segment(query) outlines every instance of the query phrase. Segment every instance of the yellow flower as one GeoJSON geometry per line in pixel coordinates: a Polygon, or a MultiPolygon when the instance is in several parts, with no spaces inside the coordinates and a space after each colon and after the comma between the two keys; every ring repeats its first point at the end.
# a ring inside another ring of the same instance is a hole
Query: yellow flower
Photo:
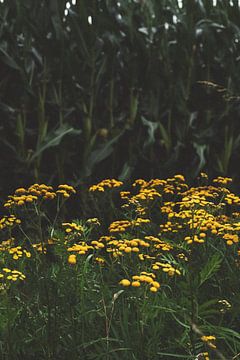
{"type": "Polygon", "coordinates": [[[69,255],[68,259],[68,263],[72,265],[75,265],[77,261],[76,256],[77,255],[72,254],[70,255],[69,255]]]}
{"type": "Polygon", "coordinates": [[[155,287],[154,286],[150,287],[150,291],[155,293],[159,290],[155,287]]]}
{"type": "Polygon", "coordinates": [[[151,284],[152,286],[158,289],[159,287],[160,289],[160,285],[157,281],[153,281],[151,284]]]}
{"type": "Polygon", "coordinates": [[[131,285],[131,282],[127,279],[123,279],[118,283],[121,285],[126,287],[131,285]]]}
{"type": "Polygon", "coordinates": [[[105,262],[105,260],[104,259],[100,257],[96,257],[96,259],[95,259],[99,264],[103,265],[105,262]]]}

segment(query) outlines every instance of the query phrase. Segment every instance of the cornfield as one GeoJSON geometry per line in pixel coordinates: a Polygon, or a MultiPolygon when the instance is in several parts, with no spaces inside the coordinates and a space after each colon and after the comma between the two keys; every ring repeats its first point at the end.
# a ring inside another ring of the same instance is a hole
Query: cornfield
{"type": "Polygon", "coordinates": [[[234,166],[239,160],[239,65],[240,11],[238,1],[218,0],[215,5],[210,1],[130,0],[120,1],[108,0],[67,2],[62,0],[41,1],[36,2],[11,0],[0,3],[0,102],[1,191],[10,192],[18,185],[39,181],[58,183],[67,180],[76,185],[93,182],[105,177],[115,177],[125,180],[141,177],[168,176],[178,172],[185,173],[192,180],[203,168],[211,175],[226,175],[239,176],[239,170],[234,166]]]}

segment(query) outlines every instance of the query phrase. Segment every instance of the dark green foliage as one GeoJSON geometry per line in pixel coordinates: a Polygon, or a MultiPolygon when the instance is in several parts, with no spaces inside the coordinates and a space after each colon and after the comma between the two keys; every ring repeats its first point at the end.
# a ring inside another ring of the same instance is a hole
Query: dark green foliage
{"type": "Polygon", "coordinates": [[[240,139],[239,132],[239,98],[231,97],[240,93],[239,85],[240,9],[237,1],[219,0],[215,7],[210,0],[183,1],[183,7],[179,7],[176,0],[151,0],[145,1],[123,0],[82,0],[70,7],[67,16],[64,15],[66,0],[35,1],[25,0],[5,0],[0,6],[0,123],[1,177],[0,190],[8,193],[16,186],[34,181],[61,181],[68,180],[75,184],[81,183],[90,177],[92,181],[100,178],[114,176],[123,179],[142,177],[148,178],[182,172],[192,177],[204,168],[210,175],[221,174],[240,175],[238,168],[240,139]],[[216,82],[220,87],[210,86],[200,81],[216,82]],[[93,23],[88,24],[90,15],[93,23]]]}

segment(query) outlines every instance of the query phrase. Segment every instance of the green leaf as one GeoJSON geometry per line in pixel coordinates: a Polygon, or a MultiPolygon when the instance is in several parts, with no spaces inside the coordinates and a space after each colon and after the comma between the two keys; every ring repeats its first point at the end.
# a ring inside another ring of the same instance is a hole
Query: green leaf
{"type": "Polygon", "coordinates": [[[214,254],[206,264],[203,268],[200,273],[200,282],[199,286],[200,286],[206,281],[212,277],[219,269],[222,261],[223,260],[221,256],[218,254],[214,254]]]}
{"type": "Polygon", "coordinates": [[[175,358],[188,359],[193,359],[193,356],[183,355],[179,355],[175,353],[173,354],[174,353],[170,353],[158,352],[157,354],[166,357],[164,358],[171,357],[175,358]]]}
{"type": "Polygon", "coordinates": [[[0,54],[1,52],[3,56],[2,57],[2,61],[7,65],[13,69],[16,70],[21,71],[21,69],[16,62],[4,49],[0,47],[0,54]]]}
{"type": "Polygon", "coordinates": [[[200,318],[204,318],[206,321],[206,317],[213,315],[215,315],[219,313],[219,310],[217,306],[216,306],[218,303],[218,299],[213,299],[209,300],[200,305],[199,304],[198,310],[198,314],[200,318]]]}
{"type": "Polygon", "coordinates": [[[94,166],[105,159],[113,152],[114,148],[113,146],[118,140],[122,135],[124,131],[122,131],[122,132],[109,141],[105,144],[100,145],[99,147],[90,154],[87,165],[87,176],[89,176],[94,166]]]}
{"type": "Polygon", "coordinates": [[[123,167],[121,172],[118,178],[120,179],[118,180],[124,181],[128,180],[130,177],[134,169],[134,166],[132,166],[127,162],[126,162],[123,167]]]}
{"type": "Polygon", "coordinates": [[[141,118],[143,125],[147,126],[148,130],[148,137],[144,143],[144,148],[145,148],[150,145],[152,145],[155,141],[155,132],[159,126],[159,124],[155,122],[152,122],[148,120],[144,117],[142,116],[141,118]]]}
{"type": "Polygon", "coordinates": [[[59,145],[63,138],[67,135],[79,135],[81,132],[81,130],[77,130],[70,126],[66,124],[61,125],[59,128],[48,133],[45,138],[39,145],[36,150],[31,157],[29,161],[30,163],[41,154],[46,150],[52,147],[55,147],[59,145]]]}
{"type": "Polygon", "coordinates": [[[195,149],[199,159],[199,163],[195,170],[194,175],[195,176],[202,170],[206,163],[205,150],[207,149],[207,145],[205,144],[201,144],[193,143],[193,146],[195,149]]]}

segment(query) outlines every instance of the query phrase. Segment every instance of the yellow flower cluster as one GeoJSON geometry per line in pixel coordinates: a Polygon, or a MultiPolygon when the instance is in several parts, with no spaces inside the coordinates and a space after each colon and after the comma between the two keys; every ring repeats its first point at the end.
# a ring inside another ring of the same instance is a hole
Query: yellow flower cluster
{"type": "Polygon", "coordinates": [[[57,189],[56,194],[60,194],[61,195],[65,198],[69,198],[71,195],[72,194],[76,194],[76,191],[72,186],[65,184],[58,186],[58,191],[57,189]]]}
{"type": "Polygon", "coordinates": [[[153,200],[159,197],[160,199],[161,195],[155,188],[141,188],[139,193],[133,198],[138,201],[141,200],[153,200]]]}
{"type": "Polygon", "coordinates": [[[220,300],[217,302],[221,305],[220,312],[223,313],[224,313],[231,309],[231,304],[226,300],[220,300]]]}
{"type": "Polygon", "coordinates": [[[20,188],[16,189],[14,195],[12,195],[8,196],[8,201],[3,205],[8,208],[14,206],[20,206],[28,204],[38,200],[39,199],[50,200],[54,199],[57,195],[57,194],[61,195],[66,198],[68,198],[71,194],[76,193],[76,191],[72,186],[66,185],[59,185],[57,191],[54,191],[52,186],[49,186],[45,184],[36,184],[38,183],[31,185],[30,187],[26,189],[24,188],[20,188]]]}
{"type": "Polygon", "coordinates": [[[123,185],[124,184],[120,181],[113,179],[106,179],[97,184],[93,185],[89,188],[89,191],[94,192],[96,191],[103,192],[108,188],[109,189],[113,188],[117,188],[123,185]]]}
{"type": "Polygon", "coordinates": [[[207,336],[203,335],[201,338],[201,340],[206,343],[207,343],[208,346],[213,349],[216,349],[216,344],[215,346],[214,341],[216,341],[216,337],[212,335],[207,336]]]}
{"type": "Polygon", "coordinates": [[[14,260],[18,260],[18,259],[23,257],[24,256],[28,258],[32,257],[31,256],[31,253],[25,249],[24,249],[20,246],[14,246],[14,238],[10,238],[10,239],[3,241],[2,242],[0,245],[0,252],[6,252],[11,255],[14,260]]]}
{"type": "Polygon", "coordinates": [[[132,277],[132,281],[130,281],[127,279],[122,279],[119,283],[120,285],[125,286],[140,287],[142,283],[143,284],[147,284],[151,287],[148,289],[152,292],[157,292],[160,287],[160,283],[159,282],[154,279],[156,279],[156,275],[152,273],[142,272],[141,271],[140,275],[133,275],[132,277]]]}
{"type": "Polygon", "coordinates": [[[175,175],[174,177],[166,180],[158,179],[153,179],[148,182],[142,179],[138,179],[133,183],[133,187],[140,186],[139,192],[131,197],[129,192],[121,192],[120,195],[123,200],[127,200],[127,204],[124,204],[123,207],[129,206],[130,204],[136,206],[136,213],[141,215],[145,215],[149,202],[152,202],[157,199],[160,201],[164,195],[168,195],[180,193],[187,190],[188,186],[185,182],[184,176],[180,175],[175,175]]]}
{"type": "Polygon", "coordinates": [[[56,243],[56,239],[51,238],[46,240],[42,243],[35,243],[31,245],[33,249],[34,249],[38,252],[44,254],[48,253],[47,252],[47,246],[52,245],[54,245],[56,243]]]}
{"type": "Polygon", "coordinates": [[[7,196],[9,200],[3,205],[6,207],[10,207],[15,205],[20,206],[21,206],[27,203],[31,203],[35,201],[40,197],[49,198],[53,198],[57,195],[53,192],[53,188],[44,184],[32,184],[28,189],[22,188],[20,188],[16,189],[14,195],[7,196]]]}
{"type": "Polygon", "coordinates": [[[238,243],[239,242],[239,238],[237,234],[233,234],[227,233],[223,235],[223,239],[225,239],[227,244],[228,245],[230,246],[234,244],[234,243],[238,243]]]}
{"type": "Polygon", "coordinates": [[[149,241],[154,243],[153,246],[155,249],[159,249],[163,251],[169,251],[173,249],[173,246],[172,246],[164,241],[159,239],[159,238],[152,236],[145,236],[145,239],[149,241]]]}
{"type": "Polygon", "coordinates": [[[240,197],[239,197],[232,193],[229,193],[225,196],[224,201],[225,203],[229,205],[239,205],[240,203],[240,197]]]}
{"type": "Polygon", "coordinates": [[[9,254],[11,254],[13,259],[15,260],[19,260],[18,259],[23,257],[24,254],[27,258],[30,258],[31,257],[31,253],[25,249],[21,249],[23,248],[20,246],[16,246],[18,247],[12,247],[8,250],[9,254]]]}
{"type": "Polygon", "coordinates": [[[74,233],[72,232],[76,233],[77,232],[78,234],[82,234],[84,230],[83,226],[79,224],[74,223],[76,222],[68,223],[68,222],[66,223],[62,223],[62,226],[65,228],[65,232],[69,234],[70,233],[74,233]]]}
{"type": "Polygon", "coordinates": [[[168,276],[181,275],[181,273],[178,269],[174,268],[171,264],[167,263],[156,262],[152,265],[152,269],[154,270],[158,270],[160,269],[164,272],[168,274],[168,276]]]}
{"type": "Polygon", "coordinates": [[[16,216],[12,215],[8,216],[4,216],[4,217],[0,219],[0,230],[2,230],[7,227],[11,227],[17,224],[20,224],[21,222],[21,220],[16,218],[16,216]]]}
{"type": "Polygon", "coordinates": [[[91,225],[95,225],[100,226],[100,222],[98,218],[91,218],[87,219],[86,223],[91,225]]]}
{"type": "Polygon", "coordinates": [[[139,247],[149,247],[150,245],[149,243],[143,240],[137,238],[132,238],[134,239],[122,239],[116,240],[118,239],[113,239],[110,241],[109,241],[107,245],[108,245],[107,252],[114,252],[118,254],[119,256],[123,254],[124,253],[128,254],[134,252],[132,253],[137,253],[140,251],[139,247]]]}
{"type": "Polygon", "coordinates": [[[220,176],[215,179],[213,179],[213,182],[220,185],[227,185],[231,183],[232,182],[232,178],[226,177],[222,177],[220,176]]]}
{"type": "Polygon", "coordinates": [[[0,245],[0,251],[4,251],[3,252],[8,250],[12,245],[13,247],[14,242],[14,238],[10,238],[10,239],[2,241],[0,245]]]}
{"type": "Polygon", "coordinates": [[[188,261],[188,257],[183,253],[179,253],[178,255],[177,253],[177,258],[186,262],[188,261]]]}
{"type": "Polygon", "coordinates": [[[89,251],[87,250],[94,249],[94,247],[92,246],[87,245],[86,242],[80,242],[79,244],[75,244],[67,249],[68,252],[75,252],[79,254],[80,255],[84,255],[89,251]]]}
{"type": "Polygon", "coordinates": [[[105,263],[105,259],[101,257],[96,257],[95,260],[97,262],[101,265],[104,265],[105,263]]]}
{"type": "Polygon", "coordinates": [[[110,233],[117,232],[122,232],[126,231],[126,229],[132,226],[132,222],[128,220],[121,220],[113,222],[112,222],[109,227],[109,231],[110,233]]]}
{"type": "Polygon", "coordinates": [[[92,243],[91,244],[97,251],[98,249],[102,249],[106,246],[103,244],[103,242],[95,240],[94,240],[90,242],[92,243]]]}
{"type": "Polygon", "coordinates": [[[110,234],[111,233],[118,232],[122,232],[126,231],[127,228],[132,227],[137,227],[143,225],[141,224],[146,224],[151,222],[151,220],[149,219],[141,218],[139,217],[135,220],[130,221],[128,220],[119,220],[111,223],[109,227],[110,234]]]}
{"type": "Polygon", "coordinates": [[[200,355],[203,357],[203,360],[210,360],[209,353],[208,352],[204,352],[199,354],[200,355]]]}
{"type": "MultiPolygon", "coordinates": [[[[120,284],[124,286],[140,287],[145,283],[149,284],[151,292],[155,292],[160,288],[161,278],[185,276],[185,267],[190,265],[195,248],[202,244],[201,248],[206,248],[210,242],[218,243],[222,242],[223,246],[232,246],[231,252],[239,253],[240,215],[239,209],[240,199],[223,186],[231,181],[223,178],[214,181],[215,185],[193,187],[189,188],[182,175],[177,175],[166,180],[156,179],[148,181],[141,179],[135,181],[129,191],[120,191],[120,205],[127,208],[123,218],[121,217],[106,226],[108,230],[106,234],[98,234],[101,229],[91,225],[101,225],[98,218],[62,223],[65,233],[63,241],[58,241],[58,245],[63,245],[66,258],[70,265],[76,265],[79,257],[91,254],[94,262],[101,265],[116,264],[126,268],[129,279],[121,279],[120,284]],[[161,277],[158,282],[155,276],[161,277]],[[232,214],[231,207],[235,212],[232,214]]],[[[15,191],[14,195],[9,197],[8,206],[25,204],[34,201],[53,198],[59,195],[67,198],[76,192],[71,185],[59,185],[55,192],[51,186],[35,184],[26,189],[20,188],[15,191]]],[[[15,260],[30,256],[34,252],[23,248],[14,242],[12,238],[0,244],[0,251],[5,251],[15,260]]],[[[107,179],[89,188],[91,192],[103,192],[107,189],[118,188],[123,183],[114,179],[107,179]]],[[[0,230],[20,222],[14,215],[0,219],[0,230]]],[[[32,246],[35,251],[46,254],[48,244],[55,244],[52,238],[42,243],[34,243],[32,246]]],[[[60,251],[60,247],[56,247],[56,252],[60,251]]]]}
{"type": "MultiPolygon", "coordinates": [[[[120,196],[123,202],[122,208],[130,207],[131,219],[113,221],[108,228],[110,236],[103,236],[96,240],[91,241],[85,250],[103,250],[103,259],[107,256],[111,256],[117,261],[127,261],[133,257],[140,260],[143,264],[148,263],[148,267],[155,271],[159,270],[171,277],[175,275],[182,275],[181,262],[188,262],[191,255],[190,245],[203,244],[214,239],[224,240],[227,245],[233,245],[238,243],[240,228],[240,213],[235,211],[234,216],[230,217],[224,214],[226,204],[233,205],[240,204],[238,198],[227,189],[221,186],[208,185],[189,188],[182,175],[177,175],[166,180],[154,179],[150,181],[139,179],[133,183],[133,191],[121,191],[120,196]],[[143,225],[150,224],[152,229],[151,211],[152,207],[160,214],[154,218],[160,223],[153,226],[158,226],[159,233],[151,236],[148,232],[149,228],[143,225]],[[171,252],[174,261],[168,261],[164,256],[164,252],[171,252]],[[142,216],[148,214],[148,217],[142,216]]],[[[141,281],[135,276],[132,280],[124,279],[120,281],[123,286],[139,287],[141,281]]],[[[104,191],[106,187],[111,187],[111,180],[104,181],[90,188],[90,191],[104,191]]],[[[227,178],[219,178],[214,183],[222,185],[231,181],[227,178]]],[[[202,174],[201,178],[207,181],[208,177],[202,174]]]]}
{"type": "Polygon", "coordinates": [[[151,220],[146,218],[142,218],[138,217],[136,220],[132,220],[132,222],[131,222],[133,226],[141,226],[143,224],[151,223],[151,220]]]}
{"type": "Polygon", "coordinates": [[[0,280],[5,282],[8,281],[12,281],[14,282],[18,280],[24,280],[26,277],[23,273],[17,270],[12,270],[8,268],[2,268],[2,269],[0,273],[0,280]]]}
{"type": "Polygon", "coordinates": [[[174,223],[170,221],[168,221],[164,224],[161,224],[160,227],[162,233],[166,232],[175,233],[179,231],[181,228],[182,230],[182,224],[177,223],[179,222],[174,222],[174,223]]]}
{"type": "Polygon", "coordinates": [[[199,237],[198,235],[194,235],[191,237],[192,236],[187,236],[183,239],[188,243],[186,244],[199,243],[204,243],[204,239],[206,236],[206,234],[204,233],[200,233],[199,237]]]}

